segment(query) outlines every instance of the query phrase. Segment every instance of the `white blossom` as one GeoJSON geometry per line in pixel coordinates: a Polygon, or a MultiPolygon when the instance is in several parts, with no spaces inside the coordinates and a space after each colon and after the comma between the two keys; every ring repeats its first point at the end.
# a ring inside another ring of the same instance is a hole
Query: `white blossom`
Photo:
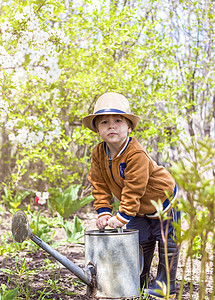
{"type": "Polygon", "coordinates": [[[47,145],[50,145],[53,141],[53,135],[51,131],[50,131],[46,134],[45,139],[45,141],[47,145]]]}
{"type": "Polygon", "coordinates": [[[26,143],[28,139],[29,129],[25,127],[24,127],[20,129],[18,129],[17,141],[22,144],[25,144],[26,143]]]}
{"type": "Polygon", "coordinates": [[[16,143],[18,142],[16,137],[14,133],[13,132],[9,134],[8,137],[12,144],[14,145],[18,144],[16,143]]]}
{"type": "Polygon", "coordinates": [[[17,124],[19,120],[17,119],[13,120],[9,120],[6,124],[5,126],[7,130],[13,130],[14,128],[17,124]]]}
{"type": "Polygon", "coordinates": [[[43,198],[39,198],[38,203],[38,204],[42,205],[46,204],[46,199],[43,198]]]}
{"type": "Polygon", "coordinates": [[[14,120],[9,120],[6,124],[6,129],[10,132],[9,137],[11,143],[16,144],[20,143],[23,147],[32,147],[41,143],[45,141],[46,145],[50,145],[54,140],[54,138],[59,137],[62,133],[60,124],[60,120],[56,119],[52,119],[51,123],[51,127],[50,130],[46,131],[46,126],[43,125],[45,121],[43,117],[40,121],[36,116],[28,116],[27,119],[29,123],[30,121],[29,127],[25,126],[21,128],[17,128],[19,125],[20,120],[18,118],[14,120]],[[31,129],[31,125],[32,123],[33,127],[31,129]]]}
{"type": "Polygon", "coordinates": [[[46,199],[46,201],[49,197],[49,192],[43,192],[43,199],[46,199]]]}
{"type": "Polygon", "coordinates": [[[46,204],[46,200],[42,198],[39,198],[38,203],[38,204],[42,205],[46,204]]]}
{"type": "Polygon", "coordinates": [[[54,129],[56,130],[53,130],[53,134],[58,137],[61,135],[61,127],[59,126],[54,129]]]}
{"type": "Polygon", "coordinates": [[[12,82],[14,82],[14,84],[17,84],[15,83],[20,82],[25,85],[27,81],[27,75],[24,68],[22,67],[18,68],[16,68],[16,72],[14,74],[11,78],[12,82]]]}
{"type": "Polygon", "coordinates": [[[24,15],[22,13],[18,12],[17,11],[14,17],[14,19],[15,19],[20,22],[22,22],[23,19],[25,19],[24,15]]]}
{"type": "Polygon", "coordinates": [[[27,16],[28,17],[32,17],[30,16],[34,15],[34,6],[36,5],[32,4],[29,6],[27,6],[23,7],[23,12],[22,10],[23,15],[27,16]]]}
{"type": "Polygon", "coordinates": [[[0,109],[7,111],[8,111],[9,104],[8,103],[8,102],[0,98],[0,109]]]}
{"type": "MultiPolygon", "coordinates": [[[[41,27],[39,19],[34,12],[34,5],[32,4],[29,6],[24,6],[22,12],[15,12],[14,18],[20,22],[26,19],[25,28],[18,37],[15,33],[14,35],[14,30],[9,21],[6,21],[1,24],[1,30],[3,42],[0,48],[0,64],[2,68],[6,70],[6,73],[13,72],[12,81],[17,87],[20,85],[25,84],[29,76],[35,78],[44,80],[48,85],[58,80],[61,73],[58,64],[58,53],[56,50],[56,46],[51,42],[49,40],[51,35],[60,36],[64,39],[66,38],[65,32],[61,31],[56,32],[56,30],[48,27],[47,30],[41,27]],[[17,39],[16,47],[11,46],[8,53],[8,42],[13,39],[17,39]],[[23,65],[25,62],[25,57],[27,53],[30,59],[27,65],[23,69],[23,65]]],[[[50,8],[50,13],[53,13],[53,5],[50,8]]]]}
{"type": "Polygon", "coordinates": [[[41,196],[41,192],[37,192],[35,193],[38,198],[42,197],[41,196]]]}
{"type": "Polygon", "coordinates": [[[17,51],[14,55],[14,63],[18,65],[22,65],[24,63],[25,59],[25,54],[23,50],[21,51],[17,51]]]}
{"type": "Polygon", "coordinates": [[[60,121],[57,119],[52,119],[51,123],[56,126],[59,126],[60,125],[60,121]]]}
{"type": "Polygon", "coordinates": [[[5,111],[0,109],[0,123],[5,123],[6,118],[7,116],[7,112],[5,111]]]}
{"type": "Polygon", "coordinates": [[[1,96],[0,97],[0,123],[4,123],[6,120],[7,115],[9,111],[9,105],[7,101],[3,100],[1,96]]]}
{"type": "Polygon", "coordinates": [[[55,89],[52,90],[53,96],[55,98],[57,98],[59,94],[59,90],[55,88],[55,89]]]}
{"type": "Polygon", "coordinates": [[[39,141],[37,133],[33,131],[32,131],[30,132],[29,133],[27,139],[27,144],[30,145],[35,145],[39,143],[41,141],[39,141]]]}
{"type": "Polygon", "coordinates": [[[50,95],[50,93],[48,92],[42,92],[41,95],[41,100],[45,100],[45,101],[49,99],[50,95]]]}
{"type": "Polygon", "coordinates": [[[38,197],[38,204],[42,205],[46,204],[47,200],[49,197],[49,193],[47,192],[42,192],[44,193],[40,192],[36,192],[35,195],[36,193],[36,197],[38,197]]]}

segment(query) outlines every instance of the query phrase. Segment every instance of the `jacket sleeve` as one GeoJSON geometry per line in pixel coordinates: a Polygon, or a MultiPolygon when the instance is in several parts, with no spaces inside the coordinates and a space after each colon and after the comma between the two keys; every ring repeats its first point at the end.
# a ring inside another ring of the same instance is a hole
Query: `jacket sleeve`
{"type": "Polygon", "coordinates": [[[152,170],[152,165],[151,161],[144,152],[140,151],[132,154],[128,156],[128,158],[126,162],[126,166],[124,176],[125,176],[124,181],[124,188],[123,186],[120,202],[119,210],[117,214],[117,219],[126,225],[138,212],[140,207],[140,200],[145,193],[147,184],[152,170]]]}
{"type": "Polygon", "coordinates": [[[103,175],[100,168],[98,159],[97,159],[95,154],[93,152],[92,156],[91,165],[89,174],[88,178],[93,187],[92,193],[95,199],[94,203],[94,207],[97,212],[99,217],[107,214],[112,215],[112,205],[110,205],[110,202],[112,198],[112,194],[110,190],[104,180],[103,175]]]}

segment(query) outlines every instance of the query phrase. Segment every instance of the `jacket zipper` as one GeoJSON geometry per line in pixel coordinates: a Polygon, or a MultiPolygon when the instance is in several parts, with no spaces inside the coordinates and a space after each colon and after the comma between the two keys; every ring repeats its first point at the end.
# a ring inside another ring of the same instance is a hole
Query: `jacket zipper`
{"type": "Polygon", "coordinates": [[[122,188],[118,185],[113,176],[112,167],[112,160],[109,155],[109,167],[112,178],[115,184],[121,189],[122,188]]]}

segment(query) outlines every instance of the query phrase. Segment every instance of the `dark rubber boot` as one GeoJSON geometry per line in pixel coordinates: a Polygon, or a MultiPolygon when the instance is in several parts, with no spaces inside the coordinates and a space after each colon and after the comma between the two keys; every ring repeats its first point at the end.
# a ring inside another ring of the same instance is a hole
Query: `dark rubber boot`
{"type": "Polygon", "coordinates": [[[147,288],[149,283],[149,276],[150,268],[153,257],[155,246],[156,241],[154,240],[150,241],[148,241],[140,243],[141,246],[143,250],[143,255],[144,265],[143,270],[140,276],[140,290],[144,289],[142,288],[147,288]]]}
{"type": "MultiPolygon", "coordinates": [[[[157,283],[157,281],[159,281],[163,283],[167,286],[166,266],[165,261],[165,250],[164,245],[162,241],[159,241],[159,263],[158,267],[157,276],[155,280],[152,283],[149,288],[144,290],[144,294],[147,294],[157,299],[165,299],[165,297],[161,294],[155,290],[161,290],[161,289],[157,283]]],[[[175,243],[171,240],[170,239],[167,243],[168,250],[168,261],[170,269],[170,299],[174,299],[176,296],[176,291],[175,284],[177,268],[179,253],[179,247],[177,247],[175,243]]]]}

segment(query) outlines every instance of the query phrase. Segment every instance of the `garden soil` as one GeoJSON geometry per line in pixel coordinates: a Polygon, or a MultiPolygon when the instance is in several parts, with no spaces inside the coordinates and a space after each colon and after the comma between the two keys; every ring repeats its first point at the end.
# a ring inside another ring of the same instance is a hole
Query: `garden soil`
{"type": "MultiPolygon", "coordinates": [[[[18,254],[9,256],[4,255],[0,256],[0,286],[5,284],[8,290],[13,289],[18,285],[23,291],[17,299],[55,299],[90,300],[94,299],[86,296],[86,285],[82,283],[79,279],[48,254],[40,248],[36,246],[31,251],[21,250],[18,254]],[[25,260],[24,270],[22,270],[21,263],[25,260]],[[9,270],[11,270],[10,275],[9,270]]],[[[183,300],[193,299],[203,300],[198,298],[199,282],[199,278],[201,262],[198,258],[193,261],[193,287],[192,298],[190,294],[190,284],[191,268],[189,260],[185,269],[185,281],[183,289],[183,300]]],[[[78,244],[65,243],[56,248],[62,254],[82,268],[85,266],[84,253],[84,241],[83,237],[78,244]]],[[[97,216],[90,204],[76,213],[78,217],[82,220],[84,227],[88,230],[96,229],[95,223],[97,216]]],[[[185,264],[186,245],[182,245],[180,253],[180,257],[178,266],[176,283],[177,293],[179,292],[180,285],[185,264]]],[[[1,221],[0,226],[1,237],[10,231],[10,227],[12,216],[9,212],[0,212],[1,221]]],[[[54,228],[55,234],[54,240],[57,242],[66,241],[67,237],[63,228],[54,228]]],[[[151,279],[156,278],[156,273],[158,261],[157,250],[156,250],[151,269],[151,279]]],[[[206,299],[211,299],[210,295],[212,291],[212,285],[209,278],[206,287],[206,299]]],[[[212,270],[209,265],[206,275],[210,278],[212,270]]],[[[42,212],[46,217],[49,214],[44,206],[42,212]]],[[[12,239],[7,242],[14,242],[12,239]]],[[[186,227],[186,224],[181,225],[186,227]]],[[[36,207],[35,210],[40,209],[36,207]]]]}

